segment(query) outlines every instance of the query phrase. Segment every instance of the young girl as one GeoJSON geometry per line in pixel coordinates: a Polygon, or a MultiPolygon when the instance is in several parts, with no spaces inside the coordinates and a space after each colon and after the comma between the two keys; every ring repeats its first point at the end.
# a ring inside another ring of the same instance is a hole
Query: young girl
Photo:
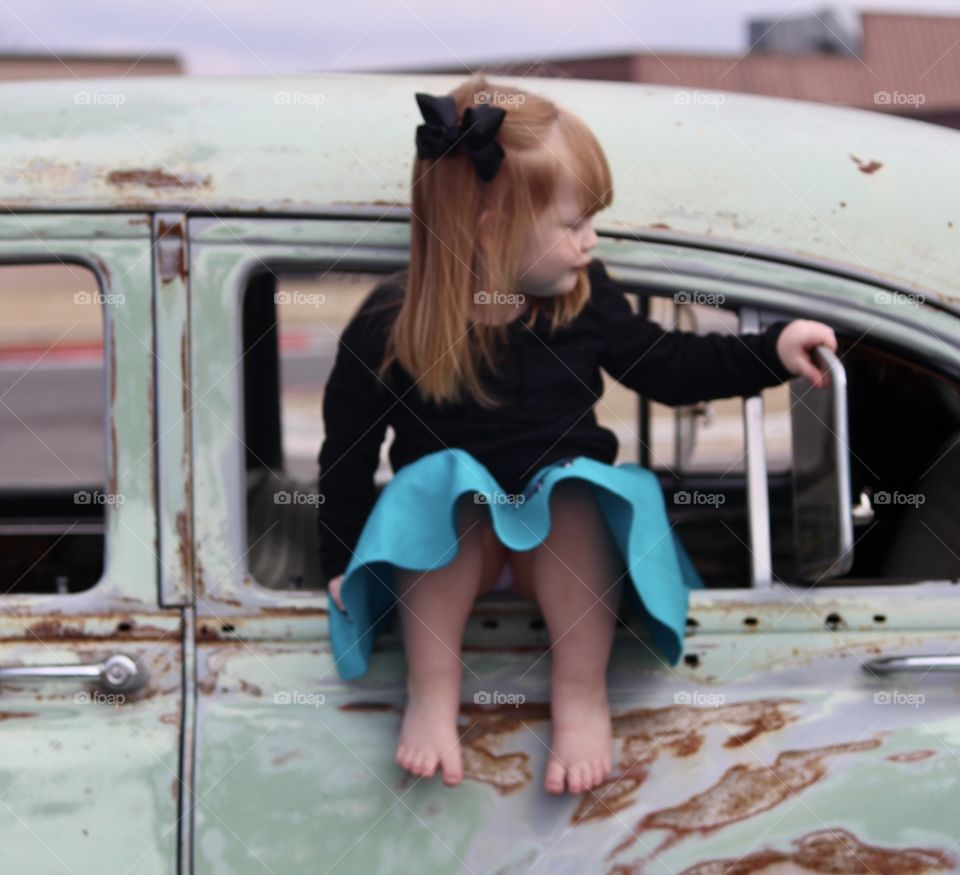
{"type": "Polygon", "coordinates": [[[425,122],[417,129],[412,191],[412,237],[409,269],[388,278],[370,293],[344,331],[322,405],[326,431],[319,459],[321,565],[337,610],[330,610],[331,643],[339,673],[347,679],[364,674],[380,625],[396,608],[408,664],[407,701],[395,755],[400,766],[427,778],[439,767],[446,785],[459,784],[463,773],[457,724],[461,695],[463,630],[476,598],[505,587],[539,604],[550,636],[552,738],[543,785],[551,793],[580,793],[603,782],[612,768],[611,720],[604,680],[625,578],[645,609],[654,642],[673,665],[680,658],[688,588],[702,585],[666,517],[662,494],[653,473],[629,463],[613,466],[618,444],[612,432],[598,425],[593,409],[603,392],[600,366],[618,381],[655,400],[673,405],[758,392],[799,374],[822,386],[829,380],[809,355],[820,343],[836,350],[835,333],[825,324],[804,320],[777,323],[758,335],[668,333],[633,310],[591,251],[598,242],[590,218],[613,200],[608,160],[581,119],[534,94],[473,77],[446,96],[415,95],[425,122]],[[373,481],[387,424],[396,432],[389,456],[395,475],[377,498],[373,481]]]}

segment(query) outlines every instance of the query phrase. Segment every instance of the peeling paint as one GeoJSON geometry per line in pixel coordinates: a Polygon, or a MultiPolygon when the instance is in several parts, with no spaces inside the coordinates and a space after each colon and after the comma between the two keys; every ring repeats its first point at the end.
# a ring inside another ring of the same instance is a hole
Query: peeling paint
{"type": "MultiPolygon", "coordinates": [[[[772,866],[794,865],[810,872],[834,875],[914,875],[937,871],[955,871],[956,858],[941,850],[917,848],[886,848],[862,842],[847,830],[834,828],[821,830],[792,841],[796,849],[791,852],[771,850],[760,851],[737,858],[704,862],[683,870],[682,875],[747,875],[765,871],[772,866]]],[[[614,872],[627,872],[631,870],[618,868],[614,872]]]]}
{"type": "Polygon", "coordinates": [[[875,749],[882,743],[877,738],[805,750],[782,751],[772,766],[735,765],[729,768],[713,786],[678,805],[651,812],[634,828],[632,836],[619,845],[613,853],[619,852],[634,843],[639,835],[648,830],[666,830],[671,834],[660,843],[655,852],[659,854],[688,836],[708,834],[735,822],[745,820],[776,807],[819,781],[826,775],[828,768],[825,761],[830,757],[875,749]]]}
{"type": "Polygon", "coordinates": [[[141,185],[153,189],[158,189],[174,187],[179,188],[190,188],[210,185],[211,180],[209,176],[201,176],[191,173],[174,174],[159,168],[134,168],[125,170],[114,170],[107,174],[106,179],[109,184],[118,186],[127,185],[141,185]]]}
{"type": "Polygon", "coordinates": [[[883,163],[875,160],[868,161],[864,161],[851,153],[850,157],[862,173],[870,175],[874,173],[883,167],[883,163]]]}

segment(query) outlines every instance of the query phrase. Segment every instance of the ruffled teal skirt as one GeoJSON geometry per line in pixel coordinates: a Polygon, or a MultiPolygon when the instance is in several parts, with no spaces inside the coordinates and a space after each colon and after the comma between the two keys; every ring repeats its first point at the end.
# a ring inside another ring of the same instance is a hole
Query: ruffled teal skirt
{"type": "MultiPolygon", "coordinates": [[[[383,488],[364,525],[353,556],[344,573],[341,595],[346,614],[329,599],[331,645],[339,676],[349,680],[365,675],[376,636],[395,608],[394,567],[423,571],[439,569],[455,559],[459,543],[458,499],[465,494],[504,495],[490,471],[469,452],[456,448],[439,450],[401,468],[383,488]]],[[[515,551],[531,550],[546,539],[550,526],[548,503],[554,485],[571,477],[589,482],[633,584],[622,588],[624,597],[638,603],[652,641],[671,666],[681,658],[690,589],[701,589],[705,586],[667,518],[664,496],[654,473],[631,462],[613,466],[581,455],[545,465],[530,479],[520,499],[505,503],[487,501],[495,534],[505,546],[515,551]]]]}

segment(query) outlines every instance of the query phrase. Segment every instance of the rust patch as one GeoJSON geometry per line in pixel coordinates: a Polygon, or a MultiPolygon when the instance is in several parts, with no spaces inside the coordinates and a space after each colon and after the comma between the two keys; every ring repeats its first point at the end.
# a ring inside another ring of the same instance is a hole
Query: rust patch
{"type": "Polygon", "coordinates": [[[725,740],[725,747],[740,747],[761,734],[779,730],[798,718],[785,710],[786,706],[801,704],[799,699],[767,699],[735,703],[714,707],[699,707],[680,705],[656,709],[639,709],[612,716],[614,743],[620,742],[620,756],[616,759],[614,772],[608,780],[591,791],[593,802],[583,800],[572,818],[574,824],[587,818],[584,806],[589,806],[589,817],[595,819],[613,815],[618,810],[631,804],[636,790],[646,775],[646,767],[665,751],[678,757],[691,756],[700,750],[705,740],[704,731],[711,725],[745,727],[725,740]],[[597,803],[611,787],[622,783],[629,778],[630,784],[626,792],[616,794],[617,807],[597,803]]]}
{"type": "Polygon", "coordinates": [[[883,165],[881,162],[874,160],[867,162],[852,154],[850,156],[851,160],[855,163],[860,171],[865,174],[872,174],[881,169],[883,165]]]}
{"type": "Polygon", "coordinates": [[[128,219],[128,225],[143,225],[149,227],[151,226],[151,220],[150,216],[139,216],[128,219]]]}
{"type": "Polygon", "coordinates": [[[735,765],[728,769],[713,786],[678,805],[649,813],[632,831],[632,835],[613,850],[614,854],[634,843],[639,834],[648,830],[666,830],[669,834],[654,851],[660,853],[691,834],[705,835],[733,823],[751,818],[776,807],[822,779],[828,768],[825,761],[828,757],[874,749],[881,744],[880,738],[834,745],[806,750],[793,750],[781,752],[772,766],[735,765]]]}
{"type": "Polygon", "coordinates": [[[525,723],[548,720],[550,715],[550,706],[546,703],[524,703],[516,705],[509,704],[490,706],[468,703],[461,704],[460,714],[469,724],[466,732],[462,733],[464,776],[489,784],[504,795],[515,792],[532,780],[528,755],[523,752],[498,753],[496,747],[503,737],[523,728],[525,723]]]}
{"type": "MultiPolygon", "coordinates": [[[[503,795],[515,792],[532,780],[528,754],[521,752],[498,753],[495,749],[502,737],[523,728],[524,723],[549,719],[549,703],[522,703],[517,706],[507,705],[484,706],[471,703],[460,703],[460,722],[468,724],[461,736],[464,777],[489,784],[503,795]]],[[[372,702],[356,702],[341,705],[340,710],[360,712],[401,712],[402,708],[390,703],[372,702]]]]}
{"type": "Polygon", "coordinates": [[[31,635],[38,638],[73,638],[84,637],[84,630],[80,627],[63,624],[60,620],[56,619],[38,621],[29,626],[28,630],[31,635]]]}
{"type": "Polygon", "coordinates": [[[185,582],[189,587],[190,577],[190,568],[189,564],[192,546],[191,541],[188,516],[186,510],[182,510],[177,513],[175,519],[175,523],[178,539],[178,556],[182,574],[185,582]]]}
{"type": "Polygon", "coordinates": [[[158,273],[162,284],[167,284],[179,277],[183,282],[187,281],[189,270],[186,257],[186,246],[184,240],[182,221],[170,222],[160,220],[158,224],[157,241],[157,255],[158,273]]]}
{"type": "Polygon", "coordinates": [[[761,734],[779,730],[797,718],[785,711],[785,706],[802,704],[799,699],[764,699],[703,708],[686,705],[679,705],[657,709],[638,709],[613,717],[613,738],[624,738],[621,769],[638,760],[643,760],[651,750],[666,749],[679,756],[689,755],[697,751],[703,743],[703,731],[711,725],[745,727],[745,731],[730,736],[724,744],[729,747],[741,746],[761,734]]]}
{"type": "Polygon", "coordinates": [[[180,718],[178,712],[170,712],[160,715],[159,719],[161,723],[172,725],[179,725],[180,718]]]}
{"type": "Polygon", "coordinates": [[[682,875],[747,875],[765,870],[771,866],[792,864],[806,871],[836,875],[861,875],[866,872],[875,875],[917,875],[932,871],[953,871],[956,864],[955,859],[944,851],[920,848],[887,848],[866,844],[844,829],[833,828],[816,831],[792,842],[795,848],[792,852],[764,850],[738,858],[705,862],[683,870],[682,875]]]}
{"type": "Polygon", "coordinates": [[[111,171],[106,178],[108,183],[112,185],[140,185],[150,188],[166,188],[170,187],[189,188],[210,185],[210,177],[193,174],[173,174],[158,168],[130,168],[132,169],[111,171]]]}
{"type": "Polygon", "coordinates": [[[653,229],[666,230],[672,230],[671,226],[666,223],[661,222],[657,222],[650,225],[649,227],[653,229]]]}
{"type": "Polygon", "coordinates": [[[239,685],[244,692],[257,697],[262,696],[262,690],[259,686],[239,678],[239,685]]]}
{"type": "Polygon", "coordinates": [[[935,755],[935,751],[927,749],[890,755],[885,759],[895,762],[913,762],[923,760],[935,755]]]}
{"type": "Polygon", "coordinates": [[[9,719],[28,718],[39,716],[33,712],[20,712],[0,711],[0,721],[4,721],[9,719]]]}
{"type": "Polygon", "coordinates": [[[580,802],[572,817],[572,823],[576,825],[588,820],[606,818],[629,806],[632,802],[635,791],[641,786],[648,773],[645,765],[636,764],[628,777],[621,776],[617,781],[609,781],[583,794],[580,802]]]}
{"type": "Polygon", "coordinates": [[[288,751],[274,756],[271,761],[272,765],[277,766],[277,767],[285,764],[291,760],[303,756],[302,751],[288,751]]]}
{"type": "MultiPolygon", "coordinates": [[[[182,630],[176,629],[169,630],[144,623],[138,624],[129,615],[117,614],[92,614],[90,615],[75,615],[68,619],[57,616],[44,618],[26,625],[22,636],[8,636],[3,640],[10,641],[21,640],[32,641],[37,639],[78,640],[151,640],[164,639],[174,642],[180,640],[182,630]],[[105,619],[111,620],[110,631],[100,635],[88,628],[86,624],[105,619]]],[[[99,661],[102,657],[98,651],[91,651],[89,657],[90,661],[99,661]]]]}

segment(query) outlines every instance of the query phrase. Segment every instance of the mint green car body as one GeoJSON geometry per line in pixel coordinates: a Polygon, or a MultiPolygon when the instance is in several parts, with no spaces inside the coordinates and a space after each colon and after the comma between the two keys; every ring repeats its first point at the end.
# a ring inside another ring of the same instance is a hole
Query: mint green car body
{"type": "MultiPolygon", "coordinates": [[[[331,75],[293,79],[155,79],[6,84],[0,87],[0,165],[3,169],[0,262],[73,260],[94,270],[105,292],[123,292],[125,303],[105,305],[109,384],[107,480],[127,501],[107,510],[105,575],[93,589],[69,595],[4,594],[0,622],[0,666],[89,662],[122,651],[148,669],[149,683],[118,706],[77,704],[77,681],[0,683],[0,846],[5,870],[32,873],[540,872],[682,872],[709,863],[805,865],[817,871],[960,871],[960,715],[957,674],[934,672],[901,683],[901,693],[923,693],[922,709],[861,668],[875,656],[956,653],[960,638],[957,580],[807,590],[736,588],[692,593],[685,661],[669,670],[650,653],[641,625],[620,629],[609,676],[616,745],[631,766],[594,796],[553,798],[541,789],[549,735],[547,639],[534,606],[493,597],[478,603],[465,638],[464,718],[476,721],[464,740],[466,779],[456,790],[406,776],[393,760],[406,674],[400,640],[384,636],[362,681],[342,683],[330,657],[326,592],[270,590],[253,580],[245,565],[240,299],[245,282],[263,263],[385,270],[403,265],[409,240],[407,201],[418,90],[444,94],[460,77],[331,75]],[[525,695],[524,705],[476,709],[473,693],[498,686],[525,695]],[[78,90],[124,95],[124,102],[76,102],[78,90]],[[850,868],[813,868],[839,858],[850,868]]],[[[545,79],[526,84],[579,113],[594,129],[610,157],[616,187],[613,207],[597,216],[598,255],[623,282],[723,293],[734,303],[869,331],[941,373],[960,376],[960,189],[955,172],[960,133],[873,113],[729,94],[718,100],[679,100],[677,89],[545,79]],[[878,301],[878,288],[903,292],[878,301]]]]}

